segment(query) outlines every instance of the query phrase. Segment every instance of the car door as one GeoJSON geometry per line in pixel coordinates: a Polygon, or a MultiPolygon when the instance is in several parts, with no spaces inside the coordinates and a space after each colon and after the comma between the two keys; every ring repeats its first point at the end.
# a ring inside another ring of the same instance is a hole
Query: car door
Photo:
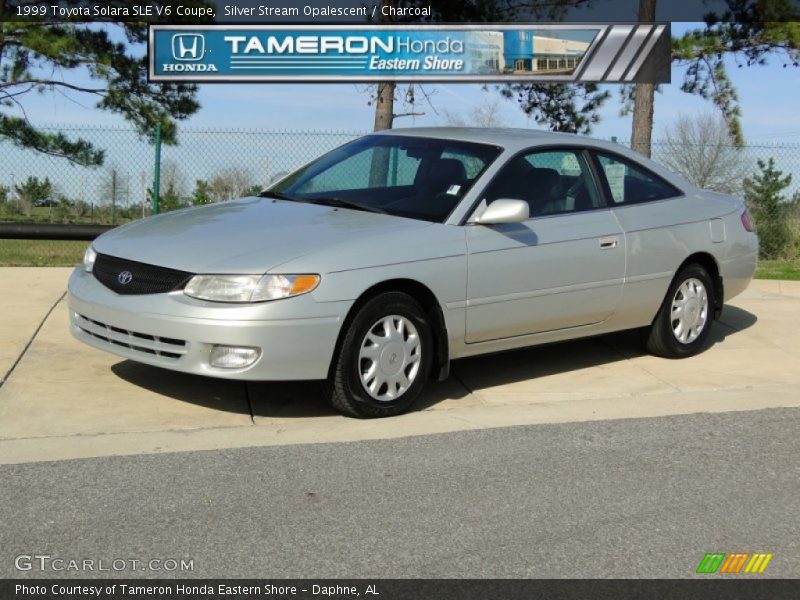
{"type": "Polygon", "coordinates": [[[522,199],[529,203],[531,217],[523,223],[488,225],[471,224],[467,226],[468,275],[466,321],[466,343],[473,343],[575,327],[595,325],[607,319],[613,312],[619,300],[625,269],[625,239],[617,219],[605,205],[597,183],[597,173],[585,151],[577,147],[525,151],[510,160],[487,187],[482,197],[488,203],[500,198],[522,199]]]}

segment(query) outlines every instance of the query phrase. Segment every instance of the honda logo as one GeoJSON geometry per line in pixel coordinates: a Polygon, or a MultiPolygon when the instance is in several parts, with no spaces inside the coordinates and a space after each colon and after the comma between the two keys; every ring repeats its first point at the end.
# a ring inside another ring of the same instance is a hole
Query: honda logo
{"type": "Polygon", "coordinates": [[[130,271],[125,270],[119,273],[117,277],[118,281],[121,285],[126,285],[131,282],[133,276],[130,271]]]}
{"type": "Polygon", "coordinates": [[[173,58],[178,61],[198,61],[203,59],[205,48],[205,39],[203,35],[199,34],[177,34],[172,37],[172,50],[173,58]]]}

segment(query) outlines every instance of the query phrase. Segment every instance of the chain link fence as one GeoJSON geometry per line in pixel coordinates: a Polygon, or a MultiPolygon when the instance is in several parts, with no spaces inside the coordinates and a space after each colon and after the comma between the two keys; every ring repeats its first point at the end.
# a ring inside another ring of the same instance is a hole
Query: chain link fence
{"type": "MultiPolygon", "coordinates": [[[[223,201],[254,193],[318,156],[364,134],[356,131],[304,131],[205,129],[181,129],[177,146],[161,145],[158,166],[154,143],[129,128],[53,126],[44,129],[70,137],[85,139],[104,152],[103,166],[85,167],[0,140],[0,222],[117,225],[152,214],[154,210],[154,181],[157,170],[159,174],[158,212],[163,212],[187,206],[223,201]]],[[[54,265],[75,264],[81,257],[87,242],[40,240],[18,240],[0,239],[0,265],[54,265]]]]}
{"type": "Polygon", "coordinates": [[[668,168],[683,175],[701,188],[734,195],[744,199],[756,228],[760,244],[760,263],[758,277],[800,279],[800,144],[752,144],[741,147],[722,145],[680,144],[666,140],[652,144],[652,158],[668,168]]]}
{"type": "MultiPolygon", "coordinates": [[[[51,126],[48,131],[86,140],[105,152],[102,167],[84,167],[0,140],[0,222],[31,223],[70,223],[115,225],[150,215],[154,211],[153,192],[155,174],[159,172],[158,210],[162,212],[192,205],[223,201],[254,193],[316,157],[365,133],[352,131],[181,129],[177,146],[161,146],[160,163],[156,165],[154,143],[130,128],[75,126],[51,126]]],[[[762,264],[779,269],[787,266],[800,272],[800,145],[748,145],[744,147],[676,144],[667,140],[652,143],[653,158],[704,188],[737,195],[746,199],[760,236],[762,264]]],[[[0,239],[0,265],[63,265],[79,262],[86,242],[0,239]]]]}

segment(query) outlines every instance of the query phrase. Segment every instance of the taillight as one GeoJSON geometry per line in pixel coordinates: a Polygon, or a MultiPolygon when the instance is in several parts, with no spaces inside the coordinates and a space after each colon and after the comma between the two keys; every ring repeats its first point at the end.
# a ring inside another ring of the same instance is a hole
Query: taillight
{"type": "Polygon", "coordinates": [[[743,226],[745,230],[749,232],[753,232],[754,230],[750,216],[748,211],[745,209],[741,215],[741,221],[743,226]]]}

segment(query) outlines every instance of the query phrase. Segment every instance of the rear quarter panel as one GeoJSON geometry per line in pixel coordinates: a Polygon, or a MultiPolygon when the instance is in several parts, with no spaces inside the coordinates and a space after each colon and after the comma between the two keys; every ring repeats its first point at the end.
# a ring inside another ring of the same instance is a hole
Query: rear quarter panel
{"type": "Polygon", "coordinates": [[[728,279],[734,266],[741,262],[741,256],[752,252],[752,245],[738,230],[745,231],[738,221],[743,207],[741,202],[732,197],[699,191],[695,191],[677,198],[636,205],[613,208],[625,233],[627,251],[626,275],[621,303],[611,325],[615,330],[644,326],[652,322],[679,267],[690,255],[700,252],[708,253],[714,258],[723,277],[727,293],[729,284],[735,289],[752,276],[752,269],[742,268],[730,284],[728,279]]]}

